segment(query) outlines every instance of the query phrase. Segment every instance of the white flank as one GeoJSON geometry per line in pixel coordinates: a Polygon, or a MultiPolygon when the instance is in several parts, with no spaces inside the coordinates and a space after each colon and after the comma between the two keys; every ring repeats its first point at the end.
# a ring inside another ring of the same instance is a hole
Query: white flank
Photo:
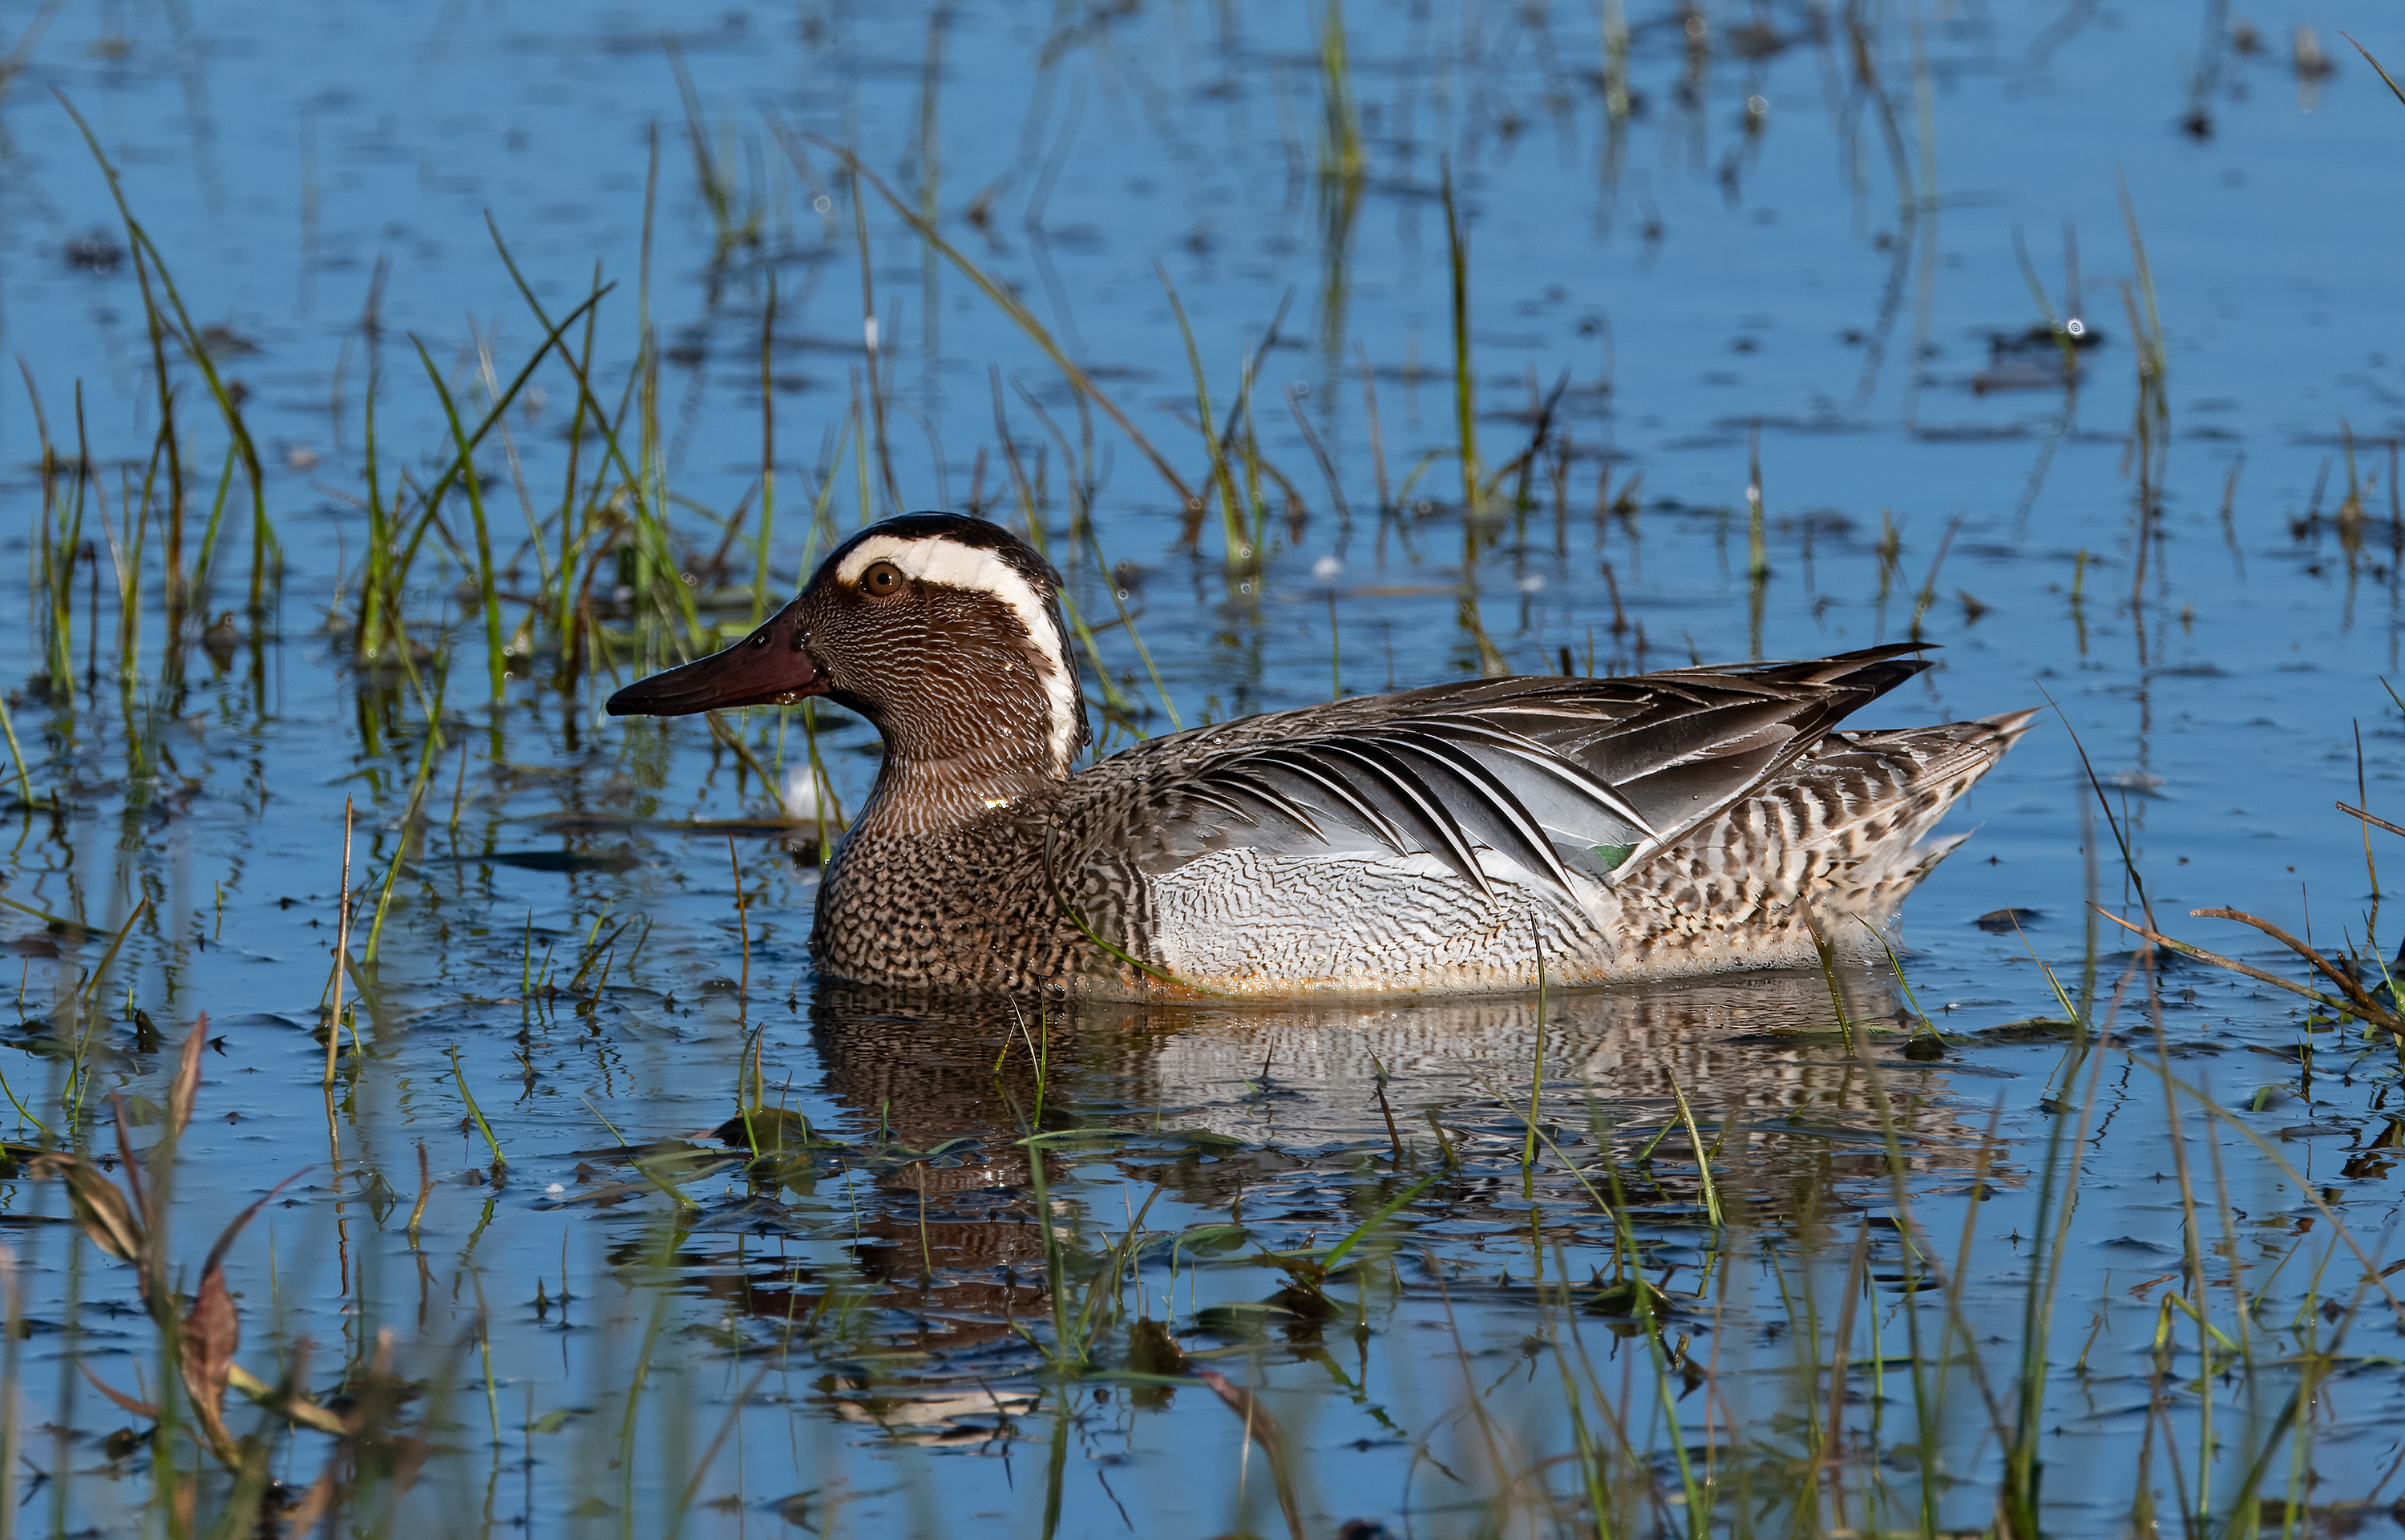
{"type": "Polygon", "coordinates": [[[1074,754],[1083,710],[1065,655],[1066,639],[1057,629],[1044,594],[996,554],[935,536],[910,540],[879,534],[864,541],[848,555],[836,574],[845,584],[855,584],[868,567],[879,561],[890,562],[916,581],[988,594],[1009,607],[1021,623],[1039,663],[1050,710],[1049,739],[1056,770],[1066,774],[1074,754]]]}

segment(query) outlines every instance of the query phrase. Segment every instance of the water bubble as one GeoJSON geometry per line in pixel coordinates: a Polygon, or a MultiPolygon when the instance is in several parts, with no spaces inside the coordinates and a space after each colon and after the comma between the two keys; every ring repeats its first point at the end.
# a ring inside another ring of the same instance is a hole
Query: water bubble
{"type": "Polygon", "coordinates": [[[1312,567],[1312,575],[1321,582],[1331,582],[1343,572],[1343,562],[1338,558],[1330,554],[1318,558],[1312,567]]]}
{"type": "Polygon", "coordinates": [[[2065,323],[2065,331],[2070,336],[2076,338],[2086,334],[2087,330],[2084,320],[2078,318],[2073,318],[2065,323]]]}
{"type": "Polygon", "coordinates": [[[814,197],[811,202],[811,205],[814,211],[823,214],[829,212],[832,206],[832,199],[826,195],[822,194],[814,197]]]}
{"type": "Polygon", "coordinates": [[[1528,574],[1517,580],[1515,586],[1518,591],[1524,594],[1533,594],[1542,591],[1546,586],[1546,579],[1540,574],[1528,574]]]}

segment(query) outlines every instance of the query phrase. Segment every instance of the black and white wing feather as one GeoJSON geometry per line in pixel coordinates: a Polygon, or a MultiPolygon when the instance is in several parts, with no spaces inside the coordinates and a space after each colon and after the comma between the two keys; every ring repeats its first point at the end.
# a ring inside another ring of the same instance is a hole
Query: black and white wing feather
{"type": "Polygon", "coordinates": [[[1574,876],[1608,885],[1783,771],[1850,713],[1928,666],[1891,646],[1811,662],[1698,668],[1620,680],[1531,677],[1470,682],[1252,720],[1242,733],[1201,737],[1197,757],[1146,776],[1114,845],[1142,874],[1160,876],[1212,853],[1243,849],[1284,857],[1428,855],[1487,896],[1498,874],[1572,898],[1574,876]]]}

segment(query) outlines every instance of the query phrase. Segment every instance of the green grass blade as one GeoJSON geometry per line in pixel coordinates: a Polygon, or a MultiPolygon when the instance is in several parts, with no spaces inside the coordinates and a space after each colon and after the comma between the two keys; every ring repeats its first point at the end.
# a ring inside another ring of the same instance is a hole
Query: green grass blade
{"type": "MultiPolygon", "coordinates": [[[[1174,469],[1116,403],[1104,394],[1081,367],[1072,361],[1031,311],[1005,286],[987,274],[943,237],[934,225],[907,205],[849,148],[812,135],[813,142],[842,159],[846,165],[875,190],[899,218],[984,292],[1048,357],[1074,388],[1094,403],[1147,459],[1186,504],[1193,502],[1194,495],[1174,469]]],[[[772,117],[771,123],[781,138],[791,139],[791,131],[772,117]]]]}
{"type": "MultiPolygon", "coordinates": [[[[466,466],[463,480],[471,513],[476,546],[477,575],[485,625],[488,672],[493,701],[498,705],[503,699],[506,662],[488,530],[481,495],[480,481],[470,459],[471,448],[451,393],[422,342],[413,335],[412,340],[439,397],[461,462],[466,466]]],[[[431,497],[427,505],[429,518],[437,505],[431,497]]]]}

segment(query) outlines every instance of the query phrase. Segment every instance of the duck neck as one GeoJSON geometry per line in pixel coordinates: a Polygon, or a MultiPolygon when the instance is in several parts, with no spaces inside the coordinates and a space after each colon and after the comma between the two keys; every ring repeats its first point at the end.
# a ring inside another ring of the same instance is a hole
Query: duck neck
{"type": "Polygon", "coordinates": [[[855,835],[924,835],[959,827],[1050,791],[1065,781],[1065,773],[1030,756],[977,753],[935,756],[899,752],[888,738],[886,755],[869,796],[851,829],[855,835]]]}
{"type": "Polygon", "coordinates": [[[981,661],[973,689],[953,681],[878,699],[838,699],[865,714],[879,733],[884,756],[875,784],[854,827],[859,833],[923,835],[964,826],[1057,786],[1067,779],[1076,744],[1085,737],[1072,674],[1067,690],[1055,689],[1056,671],[1021,649],[981,661]]]}

